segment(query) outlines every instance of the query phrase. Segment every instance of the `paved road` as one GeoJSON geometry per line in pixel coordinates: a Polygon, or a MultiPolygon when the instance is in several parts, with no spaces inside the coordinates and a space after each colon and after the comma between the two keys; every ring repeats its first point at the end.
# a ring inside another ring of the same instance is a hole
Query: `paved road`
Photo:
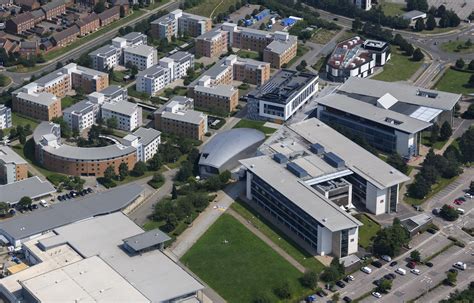
{"type": "MultiPolygon", "coordinates": [[[[67,53],[47,62],[41,69],[33,72],[21,73],[4,71],[4,74],[13,79],[13,86],[21,85],[25,80],[25,78],[28,79],[33,75],[39,75],[44,72],[49,72],[55,70],[57,62],[66,62],[66,61],[78,59],[80,55],[110,40],[116,36],[120,27],[112,30],[94,39],[84,43],[81,46],[74,49],[67,53]]],[[[179,1],[175,0],[171,0],[171,1],[161,6],[147,12],[141,16],[124,24],[122,27],[131,26],[146,19],[160,10],[173,10],[179,8],[179,1]]]]}

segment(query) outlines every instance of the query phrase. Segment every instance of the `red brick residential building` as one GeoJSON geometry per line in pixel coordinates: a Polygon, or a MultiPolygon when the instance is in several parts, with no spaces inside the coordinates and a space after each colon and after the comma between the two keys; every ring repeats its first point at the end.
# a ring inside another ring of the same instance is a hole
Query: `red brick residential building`
{"type": "Polygon", "coordinates": [[[42,6],[41,9],[44,13],[47,20],[51,20],[53,18],[66,12],[66,6],[64,1],[60,0],[57,0],[50,2],[42,6]]]}
{"type": "Polygon", "coordinates": [[[100,22],[100,26],[102,27],[106,26],[111,23],[115,21],[120,19],[120,8],[119,6],[115,6],[115,7],[110,8],[99,14],[98,15],[100,22]]]}
{"type": "Polygon", "coordinates": [[[55,33],[51,39],[52,42],[55,47],[62,47],[67,45],[71,43],[76,40],[79,34],[80,33],[79,28],[77,25],[73,25],[73,26],[62,31],[57,33],[55,33]]]}
{"type": "Polygon", "coordinates": [[[93,13],[76,22],[76,24],[79,28],[80,33],[79,34],[80,36],[84,36],[97,30],[100,28],[100,20],[97,14],[93,13]]]}
{"type": "Polygon", "coordinates": [[[33,15],[29,12],[25,12],[27,13],[22,13],[11,19],[6,21],[6,30],[11,33],[16,34],[20,34],[34,27],[35,25],[35,19],[33,15]]]}

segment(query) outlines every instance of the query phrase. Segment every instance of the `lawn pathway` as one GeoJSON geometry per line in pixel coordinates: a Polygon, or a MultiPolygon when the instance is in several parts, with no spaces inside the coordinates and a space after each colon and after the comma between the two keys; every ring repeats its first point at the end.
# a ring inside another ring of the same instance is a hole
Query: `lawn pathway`
{"type": "Polygon", "coordinates": [[[263,241],[276,252],[291,264],[298,270],[303,273],[305,272],[306,268],[297,261],[291,256],[282,249],[269,238],[265,235],[246,219],[232,209],[230,208],[225,212],[232,216],[236,219],[242,224],[250,231],[263,241]]]}

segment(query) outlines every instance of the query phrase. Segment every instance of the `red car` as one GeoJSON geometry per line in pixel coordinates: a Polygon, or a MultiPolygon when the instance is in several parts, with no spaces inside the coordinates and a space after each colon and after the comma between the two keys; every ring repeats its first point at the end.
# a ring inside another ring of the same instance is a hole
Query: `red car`
{"type": "Polygon", "coordinates": [[[416,262],[412,261],[410,261],[407,265],[408,268],[413,269],[416,267],[416,262]]]}
{"type": "Polygon", "coordinates": [[[453,203],[457,205],[461,205],[463,202],[464,201],[458,200],[454,200],[454,202],[453,203]]]}

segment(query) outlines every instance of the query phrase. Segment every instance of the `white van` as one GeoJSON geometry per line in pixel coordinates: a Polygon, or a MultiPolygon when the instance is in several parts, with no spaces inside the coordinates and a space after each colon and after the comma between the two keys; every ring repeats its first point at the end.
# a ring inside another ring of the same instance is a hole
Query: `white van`
{"type": "Polygon", "coordinates": [[[44,207],[49,207],[49,203],[47,202],[43,199],[42,199],[39,204],[44,207]]]}
{"type": "Polygon", "coordinates": [[[457,263],[453,264],[453,267],[457,268],[461,270],[465,270],[467,269],[467,265],[465,263],[458,261],[460,262],[455,262],[457,263]]]}
{"type": "Polygon", "coordinates": [[[382,255],[381,258],[382,259],[387,262],[391,262],[392,260],[390,256],[386,255],[382,255]]]}
{"type": "Polygon", "coordinates": [[[406,275],[406,270],[402,268],[398,268],[395,272],[401,275],[406,275]]]}
{"type": "Polygon", "coordinates": [[[461,208],[457,208],[456,211],[460,214],[462,215],[465,214],[465,210],[461,208]]]}
{"type": "Polygon", "coordinates": [[[362,266],[361,271],[367,274],[370,274],[372,271],[372,269],[368,267],[363,267],[362,266]]]}

